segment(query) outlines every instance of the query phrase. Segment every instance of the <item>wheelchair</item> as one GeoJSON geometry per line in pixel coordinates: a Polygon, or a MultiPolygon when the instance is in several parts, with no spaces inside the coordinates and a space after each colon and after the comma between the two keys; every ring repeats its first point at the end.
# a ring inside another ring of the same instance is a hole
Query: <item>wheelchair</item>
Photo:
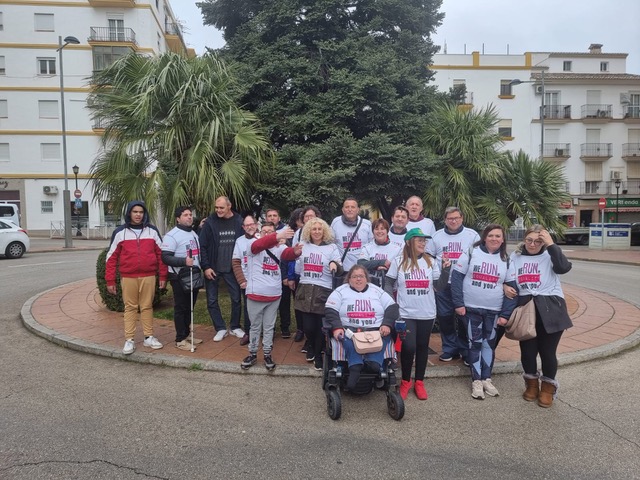
{"type": "MultiPolygon", "coordinates": [[[[328,414],[331,419],[338,420],[342,412],[342,398],[341,394],[347,382],[349,374],[348,364],[345,357],[345,353],[342,344],[331,336],[327,334],[325,353],[323,363],[322,384],[326,397],[328,414]]],[[[385,348],[385,358],[380,372],[373,372],[363,369],[355,388],[350,392],[355,395],[365,395],[371,393],[376,388],[386,391],[386,397],[388,413],[393,419],[398,421],[403,418],[405,411],[405,404],[399,392],[399,388],[393,367],[394,351],[393,342],[388,342],[385,348]]]]}

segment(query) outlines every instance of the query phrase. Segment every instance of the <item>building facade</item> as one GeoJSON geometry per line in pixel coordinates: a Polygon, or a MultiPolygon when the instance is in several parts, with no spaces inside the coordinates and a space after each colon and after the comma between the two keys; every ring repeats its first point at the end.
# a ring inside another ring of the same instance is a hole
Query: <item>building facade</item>
{"type": "Polygon", "coordinates": [[[567,180],[566,187],[572,198],[571,204],[559,205],[561,215],[566,218],[568,226],[579,226],[602,220],[597,200],[606,198],[605,221],[616,222],[616,213],[620,222],[640,222],[640,76],[626,73],[626,53],[603,53],[601,44],[592,44],[587,52],[528,52],[522,55],[482,55],[477,51],[469,55],[439,54],[434,56],[435,82],[441,92],[464,85],[466,93],[460,102],[462,108],[479,108],[494,105],[500,118],[498,130],[504,141],[504,149],[516,151],[521,149],[533,157],[562,165],[567,180]]]}
{"type": "Polygon", "coordinates": [[[66,138],[68,187],[71,192],[73,235],[104,237],[117,217],[109,210],[109,202],[93,198],[92,184],[88,171],[100,148],[102,129],[91,121],[87,108],[87,96],[91,89],[90,76],[130,52],[154,55],[172,51],[193,56],[196,52],[186,48],[179,25],[167,0],[41,0],[30,2],[2,2],[0,10],[0,200],[19,204],[22,224],[31,235],[60,236],[64,234],[64,202],[65,178],[63,142],[66,138]],[[66,134],[63,140],[63,113],[66,120],[66,134]],[[64,111],[60,106],[64,96],[64,111]],[[59,46],[64,45],[61,57],[59,46]]]}

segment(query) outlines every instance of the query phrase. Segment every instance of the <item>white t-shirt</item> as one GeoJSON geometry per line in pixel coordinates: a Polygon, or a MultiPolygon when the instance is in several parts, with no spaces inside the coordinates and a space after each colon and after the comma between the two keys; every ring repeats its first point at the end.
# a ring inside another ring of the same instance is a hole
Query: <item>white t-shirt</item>
{"type": "MultiPolygon", "coordinates": [[[[164,235],[160,249],[163,251],[174,252],[174,257],[183,258],[187,258],[190,249],[194,262],[194,266],[200,267],[200,263],[199,254],[200,256],[198,237],[196,233],[192,231],[185,231],[177,227],[175,227],[164,235]]],[[[169,270],[174,273],[178,273],[181,267],[176,267],[168,266],[169,270]]]]}
{"type": "Polygon", "coordinates": [[[391,297],[383,289],[369,283],[367,288],[362,292],[355,291],[349,284],[343,284],[331,293],[326,302],[326,308],[330,308],[338,312],[343,326],[358,328],[373,328],[381,326],[384,318],[384,313],[387,308],[395,303],[391,297]]]}
{"type": "MultiPolygon", "coordinates": [[[[247,273],[246,277],[247,281],[246,295],[258,295],[268,297],[280,297],[282,293],[281,268],[268,254],[265,250],[253,254],[249,245],[247,252],[248,259],[247,266],[247,273]]],[[[279,261],[283,252],[287,247],[283,245],[268,248],[279,261]]],[[[257,239],[251,239],[251,244],[257,239]]]]}
{"type": "Polygon", "coordinates": [[[300,284],[312,284],[332,289],[332,277],[330,267],[330,262],[334,261],[340,264],[340,254],[338,248],[335,244],[316,245],[312,243],[305,243],[302,249],[302,253],[296,261],[296,272],[300,277],[300,284]]]}
{"type": "Polygon", "coordinates": [[[256,239],[255,237],[247,238],[245,234],[237,239],[233,250],[232,259],[240,259],[243,274],[247,279],[247,274],[248,252],[251,243],[256,239]]]}
{"type": "MultiPolygon", "coordinates": [[[[362,247],[373,240],[373,235],[370,221],[366,219],[362,219],[362,223],[355,237],[353,234],[357,226],[348,226],[343,223],[341,215],[332,220],[331,227],[334,233],[336,244],[340,252],[341,258],[352,237],[354,238],[350,245],[349,250],[343,262],[343,267],[347,272],[353,265],[357,264],[362,247]]],[[[360,222],[360,217],[358,217],[357,222],[360,222]]]]}
{"type": "Polygon", "coordinates": [[[433,245],[437,262],[441,265],[443,253],[447,253],[452,267],[453,268],[463,253],[470,251],[474,243],[480,240],[480,237],[476,231],[469,228],[464,227],[459,233],[453,234],[449,234],[443,228],[437,231],[430,242],[433,245]]]}
{"type": "Polygon", "coordinates": [[[434,283],[440,278],[440,270],[439,263],[431,258],[431,267],[429,267],[424,255],[418,261],[418,269],[408,271],[401,268],[402,256],[398,256],[392,262],[389,270],[387,276],[396,279],[397,296],[397,300],[400,310],[400,316],[403,318],[416,319],[431,319],[436,317],[436,309],[434,283]]]}
{"type": "Polygon", "coordinates": [[[558,296],[564,298],[559,277],[553,270],[553,265],[549,254],[546,250],[538,255],[526,255],[511,253],[511,263],[515,270],[516,279],[519,290],[519,295],[533,295],[558,296]]]}

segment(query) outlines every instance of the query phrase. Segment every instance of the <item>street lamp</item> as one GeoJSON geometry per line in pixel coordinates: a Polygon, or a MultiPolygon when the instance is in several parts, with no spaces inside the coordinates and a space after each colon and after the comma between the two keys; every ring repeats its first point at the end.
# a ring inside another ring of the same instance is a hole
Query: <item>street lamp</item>
{"type": "Polygon", "coordinates": [[[618,214],[619,216],[619,190],[621,185],[621,181],[620,179],[616,179],[614,183],[614,185],[616,189],[616,223],[619,223],[618,214]]]}
{"type": "Polygon", "coordinates": [[[63,52],[63,49],[70,44],[79,44],[80,42],[76,37],[68,36],[64,38],[64,44],[62,37],[58,36],[58,46],[57,51],[59,55],[60,87],[61,109],[62,142],[63,146],[64,183],[63,200],[64,206],[65,240],[65,248],[73,248],[72,239],[70,201],[70,194],[68,186],[67,156],[66,133],[66,125],[64,95],[63,52]]]}
{"type": "MultiPolygon", "coordinates": [[[[540,159],[542,160],[544,156],[544,129],[545,107],[545,83],[544,70],[541,70],[541,95],[540,118],[541,129],[540,136],[540,159]]],[[[536,81],[524,81],[517,79],[513,79],[508,85],[513,86],[525,83],[536,83],[536,81]]]]}
{"type": "MultiPolygon", "coordinates": [[[[80,210],[78,207],[78,203],[81,209],[81,198],[76,199],[75,209],[77,217],[77,231],[76,236],[81,237],[82,235],[81,231],[80,214],[80,210]]],[[[78,191],[78,178],[79,168],[76,164],[72,168],[75,178],[75,190],[78,191]]]]}

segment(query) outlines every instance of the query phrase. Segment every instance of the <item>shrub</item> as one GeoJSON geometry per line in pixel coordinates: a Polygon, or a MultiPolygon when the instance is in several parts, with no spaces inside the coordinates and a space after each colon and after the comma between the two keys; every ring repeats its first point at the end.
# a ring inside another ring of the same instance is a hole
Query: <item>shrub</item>
{"type": "MultiPolygon", "coordinates": [[[[124,312],[124,303],[122,298],[122,294],[120,282],[120,275],[118,270],[116,270],[116,295],[112,295],[108,293],[105,277],[106,265],[106,256],[109,249],[104,249],[98,257],[96,267],[96,279],[100,295],[105,305],[109,310],[113,311],[124,312]]],[[[156,290],[153,303],[154,307],[160,303],[162,297],[166,292],[166,290],[162,291],[159,288],[159,282],[156,276],[156,290]]]]}

